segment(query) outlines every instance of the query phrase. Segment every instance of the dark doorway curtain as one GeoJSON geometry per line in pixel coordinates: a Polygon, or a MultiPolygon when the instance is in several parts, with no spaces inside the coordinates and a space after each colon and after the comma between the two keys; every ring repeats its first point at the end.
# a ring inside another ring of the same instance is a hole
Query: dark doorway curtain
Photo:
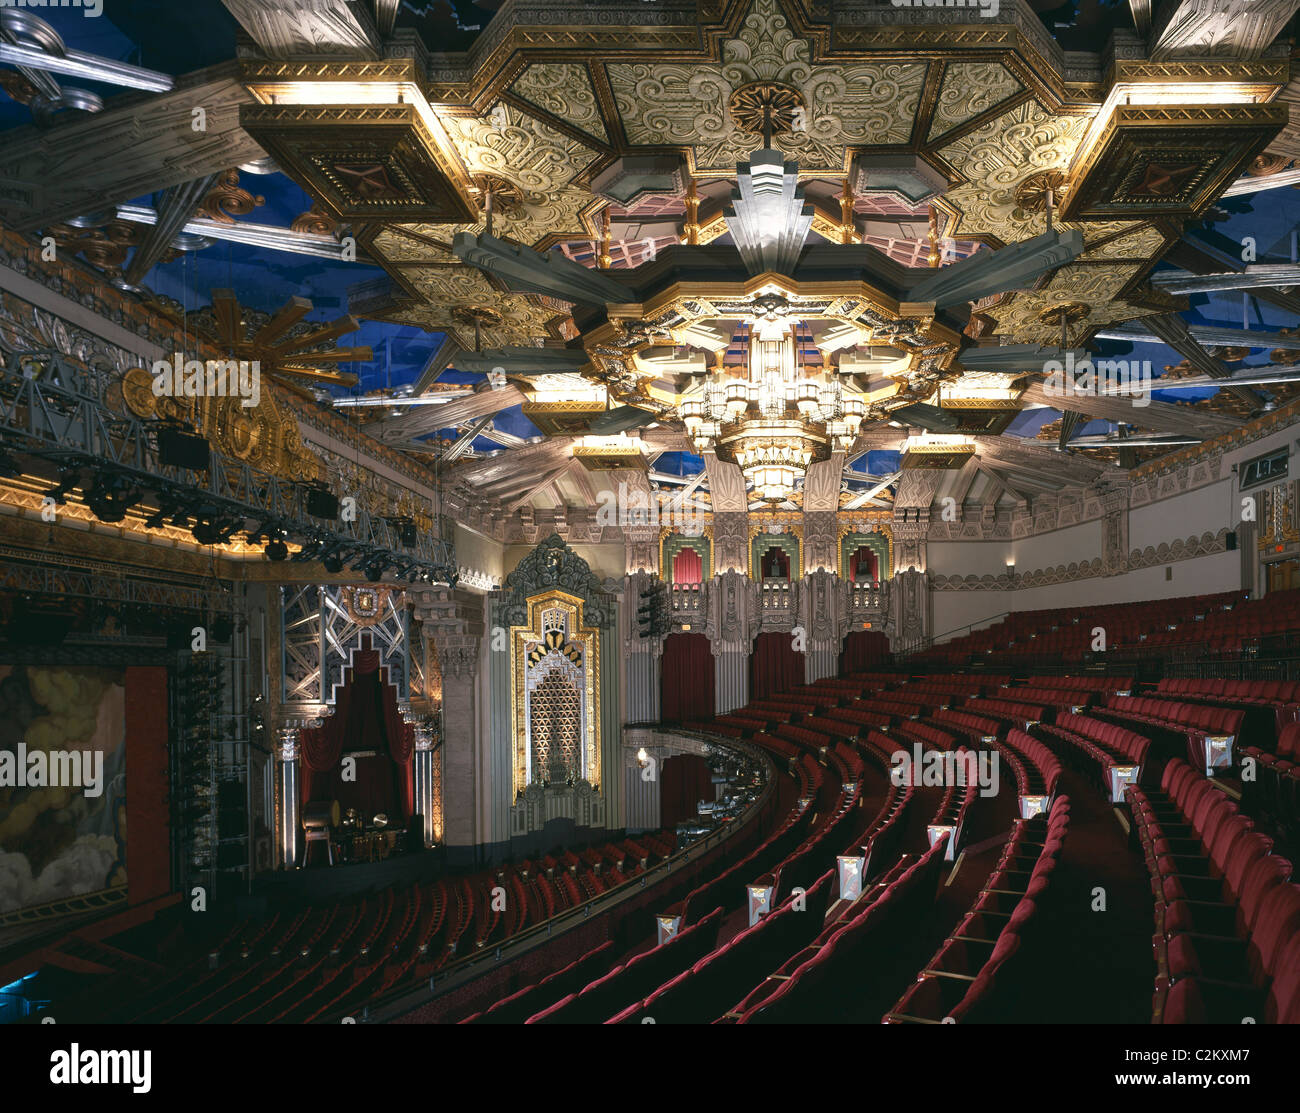
{"type": "Polygon", "coordinates": [[[751,658],[750,689],[751,698],[758,699],[781,692],[805,683],[805,654],[794,651],[791,634],[779,632],[769,632],[758,635],[751,658]]]}
{"type": "Polygon", "coordinates": [[[672,567],[672,582],[676,584],[700,584],[702,580],[702,560],[699,554],[692,548],[681,549],[674,557],[672,567]]]}
{"type": "Polygon", "coordinates": [[[661,719],[668,722],[686,722],[711,719],[714,714],[714,662],[708,638],[701,633],[672,633],[666,638],[662,656],[661,679],[661,719]]]}
{"type": "Polygon", "coordinates": [[[781,549],[776,546],[767,550],[763,555],[761,562],[761,579],[766,580],[790,580],[790,565],[788,555],[781,549]]]}
{"type": "Polygon", "coordinates": [[[714,792],[709,765],[703,757],[692,754],[682,754],[666,759],[660,770],[661,827],[674,827],[677,823],[697,818],[697,806],[699,801],[710,801],[714,799],[714,792]]]}
{"type": "Polygon", "coordinates": [[[869,671],[887,658],[889,651],[889,641],[887,635],[879,631],[854,631],[849,633],[845,639],[840,662],[840,674],[845,675],[861,672],[869,671]]]}
{"type": "Polygon", "coordinates": [[[300,783],[302,804],[315,800],[338,800],[342,809],[355,807],[368,821],[381,811],[393,821],[407,822],[413,810],[413,730],[402,719],[397,706],[395,689],[386,683],[386,670],[380,669],[378,651],[364,649],[356,652],[336,701],[334,714],[319,728],[300,731],[300,783]],[[341,761],[354,752],[373,756],[356,756],[356,780],[343,780],[341,761]]]}
{"type": "Polygon", "coordinates": [[[850,579],[854,582],[869,582],[874,581],[878,578],[877,569],[877,556],[868,546],[861,546],[850,556],[850,579]]]}

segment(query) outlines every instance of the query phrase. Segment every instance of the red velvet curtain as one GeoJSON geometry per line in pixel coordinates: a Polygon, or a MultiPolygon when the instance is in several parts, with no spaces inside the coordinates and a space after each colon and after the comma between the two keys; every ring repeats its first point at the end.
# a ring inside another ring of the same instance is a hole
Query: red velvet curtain
{"type": "Polygon", "coordinates": [[[716,793],[711,778],[711,771],[706,760],[702,756],[691,754],[675,755],[664,761],[659,771],[661,808],[661,827],[673,827],[680,822],[696,818],[698,814],[697,805],[699,801],[712,801],[716,793]]]}
{"type": "Polygon", "coordinates": [[[714,664],[709,641],[703,633],[672,633],[666,638],[662,656],[661,679],[661,718],[668,722],[686,722],[711,719],[714,714],[714,664]]]}
{"type": "Polygon", "coordinates": [[[692,548],[684,548],[674,555],[672,569],[672,582],[684,584],[698,584],[702,582],[702,560],[699,554],[692,548]]]}
{"type": "Polygon", "coordinates": [[[840,662],[840,674],[846,675],[858,672],[870,671],[873,667],[885,660],[889,652],[889,638],[881,631],[851,631],[845,639],[840,662]]]}
{"type": "Polygon", "coordinates": [[[378,650],[359,649],[336,700],[335,713],[319,728],[300,731],[300,786],[302,803],[318,799],[338,799],[342,808],[356,807],[367,819],[380,812],[408,820],[413,811],[413,728],[404,722],[397,707],[396,690],[386,683],[386,672],[380,668],[378,650]],[[357,759],[356,781],[343,781],[340,764],[347,752],[374,751],[378,757],[357,759]]]}
{"type": "Polygon", "coordinates": [[[794,651],[791,634],[778,632],[761,633],[756,640],[751,658],[751,698],[757,699],[788,690],[805,682],[805,654],[794,651]]]}
{"type": "Polygon", "coordinates": [[[859,578],[859,569],[863,569],[865,574],[861,577],[863,581],[873,581],[878,579],[876,554],[866,546],[861,546],[850,558],[850,564],[849,573],[851,582],[857,582],[859,578]]]}

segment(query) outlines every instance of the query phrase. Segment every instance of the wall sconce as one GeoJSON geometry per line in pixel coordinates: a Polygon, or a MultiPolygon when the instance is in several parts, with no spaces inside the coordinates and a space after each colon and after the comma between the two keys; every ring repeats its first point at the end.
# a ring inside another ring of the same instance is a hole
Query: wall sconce
{"type": "Polygon", "coordinates": [[[642,747],[637,750],[636,758],[638,765],[643,769],[647,767],[649,763],[649,756],[645,748],[642,747]]]}

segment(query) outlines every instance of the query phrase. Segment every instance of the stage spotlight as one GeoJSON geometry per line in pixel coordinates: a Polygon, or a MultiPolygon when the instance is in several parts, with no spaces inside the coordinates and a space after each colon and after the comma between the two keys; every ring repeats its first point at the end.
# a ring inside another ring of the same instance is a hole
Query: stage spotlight
{"type": "Polygon", "coordinates": [[[65,468],[60,470],[58,483],[44,493],[44,497],[52,498],[57,506],[65,502],[68,494],[80,485],[80,469],[74,468],[69,469],[65,468]]]}
{"type": "Polygon", "coordinates": [[[381,580],[388,565],[388,561],[381,560],[368,564],[365,568],[365,575],[368,581],[376,582],[381,580]]]}
{"type": "Polygon", "coordinates": [[[276,537],[267,542],[264,548],[264,553],[269,560],[275,562],[283,562],[288,556],[288,549],[286,544],[283,539],[276,537]]]}
{"type": "Polygon", "coordinates": [[[241,523],[216,516],[207,516],[201,515],[192,528],[191,532],[197,542],[202,545],[210,545],[225,544],[240,527],[241,523]]]}
{"type": "Polygon", "coordinates": [[[87,494],[87,504],[98,519],[106,523],[114,524],[123,521],[129,508],[133,506],[141,500],[143,493],[123,475],[101,475],[97,476],[91,489],[87,494]]]}
{"type": "Polygon", "coordinates": [[[343,558],[336,553],[332,553],[323,557],[321,561],[323,567],[325,571],[332,574],[336,574],[342,571],[344,564],[343,558]]]}

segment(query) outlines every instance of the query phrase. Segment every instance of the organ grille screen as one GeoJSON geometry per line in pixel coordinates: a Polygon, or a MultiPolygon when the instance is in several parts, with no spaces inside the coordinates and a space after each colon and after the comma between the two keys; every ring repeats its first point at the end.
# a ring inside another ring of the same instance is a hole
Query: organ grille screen
{"type": "Polygon", "coordinates": [[[514,705],[512,718],[515,725],[515,795],[532,786],[575,785],[584,781],[598,788],[600,771],[599,682],[598,631],[583,624],[582,601],[563,592],[555,591],[528,598],[529,625],[513,628],[514,705]]]}

